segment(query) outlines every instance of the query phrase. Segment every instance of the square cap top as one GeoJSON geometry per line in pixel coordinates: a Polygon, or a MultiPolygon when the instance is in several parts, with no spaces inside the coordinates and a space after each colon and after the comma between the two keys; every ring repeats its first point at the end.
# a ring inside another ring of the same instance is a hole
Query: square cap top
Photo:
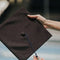
{"type": "Polygon", "coordinates": [[[13,16],[8,19],[0,25],[0,38],[3,43],[17,56],[19,60],[28,60],[26,59],[30,56],[39,48],[51,37],[51,34],[45,29],[41,23],[36,20],[29,19],[27,16],[27,14],[31,14],[24,8],[22,8],[16,12],[13,16]],[[29,38],[29,40],[30,40],[31,43],[34,49],[34,51],[32,50],[30,45],[28,41],[28,40],[29,38]],[[28,38],[24,37],[25,35],[23,34],[27,34],[28,38]]]}

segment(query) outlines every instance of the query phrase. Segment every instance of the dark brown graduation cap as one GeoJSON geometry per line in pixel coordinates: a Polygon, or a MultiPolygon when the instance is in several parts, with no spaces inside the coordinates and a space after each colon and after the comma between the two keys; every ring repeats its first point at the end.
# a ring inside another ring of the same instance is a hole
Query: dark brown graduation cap
{"type": "Polygon", "coordinates": [[[23,8],[21,9],[15,13],[12,17],[8,19],[0,25],[0,38],[3,43],[19,58],[19,60],[27,60],[28,57],[32,54],[44,43],[51,37],[51,35],[43,26],[43,25],[36,20],[29,19],[27,16],[28,13],[29,15],[29,12],[25,9],[23,8]],[[34,51],[32,50],[34,47],[34,51]],[[31,47],[32,44],[33,47],[31,47]]]}

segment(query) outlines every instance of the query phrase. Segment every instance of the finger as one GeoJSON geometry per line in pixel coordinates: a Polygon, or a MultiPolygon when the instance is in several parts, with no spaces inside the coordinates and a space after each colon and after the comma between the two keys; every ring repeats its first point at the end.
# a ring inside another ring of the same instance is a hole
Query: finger
{"type": "Polygon", "coordinates": [[[44,60],[42,57],[41,60],[44,60]]]}
{"type": "Polygon", "coordinates": [[[35,59],[38,59],[36,58],[38,57],[34,56],[35,59]]]}
{"type": "Polygon", "coordinates": [[[38,59],[34,56],[33,60],[37,60],[38,59]]]}
{"type": "Polygon", "coordinates": [[[44,26],[45,28],[49,28],[49,26],[45,25],[44,26]]]}
{"type": "Polygon", "coordinates": [[[33,60],[41,60],[40,57],[37,57],[35,55],[33,60]]]}
{"type": "Polygon", "coordinates": [[[33,18],[37,18],[37,15],[27,15],[28,17],[33,18]]]}

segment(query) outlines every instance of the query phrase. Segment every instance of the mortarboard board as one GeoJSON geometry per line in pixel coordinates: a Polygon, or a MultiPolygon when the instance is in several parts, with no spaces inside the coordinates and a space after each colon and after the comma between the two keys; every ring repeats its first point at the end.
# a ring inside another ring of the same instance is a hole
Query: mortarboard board
{"type": "Polygon", "coordinates": [[[13,16],[8,19],[0,25],[0,40],[14,53],[19,59],[20,60],[27,60],[28,57],[32,54],[44,43],[51,37],[51,35],[43,26],[43,25],[36,20],[29,19],[27,16],[27,14],[30,14],[26,9],[22,8],[16,12],[13,16]],[[24,34],[27,34],[28,38],[24,37],[24,34]],[[34,52],[31,48],[31,45],[34,47],[34,52]],[[31,40],[30,41],[31,44],[30,46],[29,41],[27,40],[31,40]]]}

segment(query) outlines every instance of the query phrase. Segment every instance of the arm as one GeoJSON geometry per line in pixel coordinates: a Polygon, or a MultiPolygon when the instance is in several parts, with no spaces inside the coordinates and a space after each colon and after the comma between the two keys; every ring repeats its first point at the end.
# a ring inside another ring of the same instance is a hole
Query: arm
{"type": "Polygon", "coordinates": [[[54,28],[55,29],[60,30],[60,22],[56,21],[46,20],[44,24],[50,27],[50,28],[54,28]]]}
{"type": "Polygon", "coordinates": [[[49,20],[40,15],[28,15],[28,17],[33,18],[35,18],[39,21],[46,27],[47,26],[51,28],[53,28],[59,30],[60,30],[60,22],[56,21],[49,20]]]}

